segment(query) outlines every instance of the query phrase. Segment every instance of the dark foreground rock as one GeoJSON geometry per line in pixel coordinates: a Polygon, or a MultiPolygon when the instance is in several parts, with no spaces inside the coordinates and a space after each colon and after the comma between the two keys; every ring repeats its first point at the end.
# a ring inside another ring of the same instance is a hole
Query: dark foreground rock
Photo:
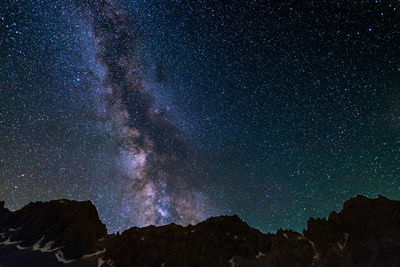
{"type": "Polygon", "coordinates": [[[79,202],[66,200],[32,203],[17,211],[11,212],[4,208],[4,203],[0,201],[0,267],[13,266],[171,266],[329,266],[400,266],[400,202],[383,198],[369,199],[360,195],[345,202],[343,209],[340,213],[332,212],[327,219],[310,219],[307,228],[302,234],[288,230],[280,230],[275,234],[264,234],[250,227],[237,216],[224,216],[211,218],[194,226],[185,227],[173,224],[159,227],[152,226],[141,228],[134,227],[119,234],[107,235],[105,226],[100,221],[95,207],[89,202],[79,202]]]}

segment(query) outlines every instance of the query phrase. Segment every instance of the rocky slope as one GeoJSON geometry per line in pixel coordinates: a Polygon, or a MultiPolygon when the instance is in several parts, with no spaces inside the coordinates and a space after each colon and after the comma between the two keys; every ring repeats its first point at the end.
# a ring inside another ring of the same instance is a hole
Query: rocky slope
{"type": "Polygon", "coordinates": [[[332,212],[327,219],[310,219],[306,230],[301,234],[296,232],[279,230],[276,234],[264,234],[250,227],[237,216],[224,216],[211,218],[194,226],[183,227],[173,224],[159,227],[131,228],[120,234],[107,235],[105,226],[100,221],[95,207],[89,202],[80,202],[65,200],[32,203],[17,211],[11,212],[4,208],[4,202],[0,202],[0,267],[13,266],[175,266],[314,266],[400,266],[400,202],[383,198],[369,199],[360,195],[345,202],[343,209],[340,213],[332,212]]]}

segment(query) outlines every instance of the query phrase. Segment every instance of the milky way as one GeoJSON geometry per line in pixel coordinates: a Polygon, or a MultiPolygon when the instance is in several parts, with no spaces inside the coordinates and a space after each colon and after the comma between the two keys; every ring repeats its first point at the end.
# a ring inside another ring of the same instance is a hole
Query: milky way
{"type": "Polygon", "coordinates": [[[0,7],[0,199],[5,199],[7,207],[14,210],[32,201],[64,198],[93,201],[110,232],[121,231],[132,226],[159,225],[173,222],[181,224],[195,223],[212,215],[237,214],[252,226],[264,231],[274,231],[278,228],[304,229],[308,217],[325,217],[331,210],[340,209],[343,201],[357,194],[373,197],[381,194],[391,198],[400,198],[400,54],[400,6],[398,1],[157,1],[133,1],[124,0],[84,1],[6,0],[0,7]]]}
{"type": "Polygon", "coordinates": [[[143,56],[144,52],[142,46],[140,24],[126,14],[118,1],[97,1],[85,3],[79,2],[82,12],[91,26],[92,34],[95,39],[98,63],[104,70],[99,98],[104,101],[105,115],[104,119],[111,125],[112,131],[120,145],[116,159],[118,167],[122,174],[122,179],[126,179],[124,186],[126,187],[121,193],[122,216],[131,219],[130,224],[139,226],[164,224],[170,222],[185,224],[198,222],[205,214],[202,206],[204,204],[199,193],[192,189],[179,171],[186,168],[187,158],[191,155],[180,138],[178,128],[166,119],[154,102],[152,84],[142,82],[147,62],[143,56]]]}

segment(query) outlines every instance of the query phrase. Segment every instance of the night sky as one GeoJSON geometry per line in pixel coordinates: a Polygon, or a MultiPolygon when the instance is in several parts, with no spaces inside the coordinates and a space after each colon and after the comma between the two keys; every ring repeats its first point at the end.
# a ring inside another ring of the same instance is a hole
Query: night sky
{"type": "Polygon", "coordinates": [[[379,194],[400,200],[400,2],[396,0],[353,1],[345,0],[296,1],[118,0],[2,0],[0,7],[0,199],[4,199],[8,208],[15,210],[32,201],[66,198],[80,200],[90,199],[97,207],[101,218],[111,232],[121,231],[132,226],[196,223],[211,216],[236,213],[250,225],[264,232],[274,232],[279,228],[303,229],[309,217],[327,216],[331,210],[340,210],[343,202],[359,193],[373,198],[379,194]]]}

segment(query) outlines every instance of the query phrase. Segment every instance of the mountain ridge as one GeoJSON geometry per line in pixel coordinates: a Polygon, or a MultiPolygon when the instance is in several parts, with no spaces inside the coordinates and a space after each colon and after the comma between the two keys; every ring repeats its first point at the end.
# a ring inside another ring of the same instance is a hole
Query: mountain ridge
{"type": "Polygon", "coordinates": [[[195,225],[184,226],[173,224],[161,226],[133,227],[116,234],[108,234],[105,225],[100,221],[96,208],[90,201],[58,200],[30,203],[19,210],[12,212],[4,207],[4,201],[0,202],[0,266],[125,266],[286,266],[400,266],[400,201],[388,199],[382,196],[372,199],[359,195],[345,202],[340,212],[331,212],[327,218],[309,218],[306,229],[301,233],[290,230],[279,229],[275,234],[261,232],[251,227],[236,215],[212,217],[195,225]]]}

